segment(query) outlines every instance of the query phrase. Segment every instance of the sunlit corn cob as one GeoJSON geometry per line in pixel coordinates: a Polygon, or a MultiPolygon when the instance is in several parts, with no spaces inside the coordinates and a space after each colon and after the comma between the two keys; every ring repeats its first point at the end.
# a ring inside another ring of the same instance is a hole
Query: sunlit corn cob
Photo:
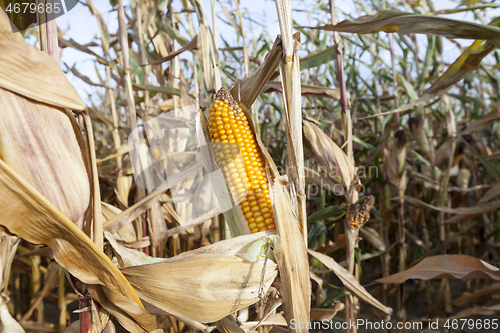
{"type": "Polygon", "coordinates": [[[227,181],[234,196],[237,200],[252,233],[274,229],[275,225],[271,201],[269,196],[268,181],[265,173],[264,164],[254,136],[251,130],[247,119],[240,106],[236,103],[228,90],[223,86],[216,95],[216,100],[210,109],[209,126],[210,137],[215,158],[227,181]]]}

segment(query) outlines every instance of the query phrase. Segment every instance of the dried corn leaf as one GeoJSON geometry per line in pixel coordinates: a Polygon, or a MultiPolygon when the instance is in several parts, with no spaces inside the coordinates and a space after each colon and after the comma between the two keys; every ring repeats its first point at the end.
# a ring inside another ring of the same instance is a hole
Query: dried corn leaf
{"type": "Polygon", "coordinates": [[[59,109],[50,107],[46,104],[30,100],[6,90],[0,88],[0,113],[2,117],[0,124],[0,158],[61,211],[67,217],[81,227],[90,201],[90,188],[89,181],[78,142],[69,117],[59,109]]]}
{"type": "Polygon", "coordinates": [[[279,36],[278,36],[275,41],[272,48],[267,54],[263,63],[247,77],[239,82],[231,89],[231,93],[234,98],[241,103],[248,109],[249,109],[257,98],[261,93],[267,83],[275,72],[279,64],[279,60],[281,55],[281,51],[279,47],[281,40],[279,36]]]}
{"type": "Polygon", "coordinates": [[[92,241],[54,206],[38,192],[19,176],[4,162],[0,159],[0,225],[8,232],[35,244],[42,244],[50,246],[57,262],[80,280],[88,284],[90,289],[100,289],[102,293],[99,303],[105,307],[113,307],[109,310],[130,332],[141,332],[139,326],[149,330],[155,329],[156,323],[155,317],[145,311],[140,300],[128,282],[104,253],[100,251],[92,241]],[[106,304],[106,299],[112,299],[111,303],[106,304]]]}
{"type": "MultiPolygon", "coordinates": [[[[309,263],[306,251],[306,246],[300,232],[298,221],[294,211],[290,197],[285,187],[287,182],[287,176],[282,176],[276,179],[274,189],[275,196],[274,205],[277,233],[278,233],[274,240],[274,252],[279,269],[282,283],[282,288],[281,292],[285,314],[289,325],[292,319],[300,323],[309,323],[310,309],[311,287],[309,273],[309,263]]],[[[291,331],[301,331],[296,324],[296,330],[290,328],[291,331]]]]}
{"type": "Polygon", "coordinates": [[[392,199],[395,200],[403,199],[407,202],[415,206],[427,208],[450,214],[469,215],[478,215],[487,212],[500,209],[500,200],[488,203],[479,204],[474,207],[460,207],[456,208],[442,207],[437,207],[426,203],[413,197],[409,196],[401,196],[392,199]]]}
{"type": "MultiPolygon", "coordinates": [[[[302,96],[313,97],[326,97],[338,99],[340,98],[340,90],[335,88],[331,88],[319,86],[315,86],[302,84],[301,87],[301,92],[302,96]]],[[[261,93],[265,93],[278,92],[282,93],[282,85],[280,82],[272,81],[271,82],[267,82],[263,89],[261,93]]]]}
{"type": "Polygon", "coordinates": [[[153,65],[160,64],[167,61],[171,60],[180,54],[186,51],[191,50],[197,50],[198,44],[198,35],[196,35],[190,42],[185,45],[180,49],[176,51],[171,53],[167,56],[161,58],[157,60],[150,62],[150,65],[153,65]]]}
{"type": "MultiPolygon", "coordinates": [[[[500,110],[496,110],[488,114],[477,119],[470,124],[466,129],[461,132],[462,135],[466,135],[485,128],[491,124],[499,119],[500,119],[500,110]]],[[[497,108],[500,106],[496,106],[497,108]]]]}
{"type": "Polygon", "coordinates": [[[500,280],[500,269],[489,264],[475,257],[464,255],[439,255],[426,258],[416,265],[409,269],[378,280],[379,283],[403,283],[409,279],[420,279],[424,280],[444,278],[471,279],[487,279],[500,280]]]}
{"type": "Polygon", "coordinates": [[[277,274],[276,264],[269,260],[261,259],[254,263],[245,260],[236,255],[239,251],[244,251],[254,242],[264,236],[272,234],[271,231],[234,238],[184,253],[156,264],[126,267],[121,270],[137,292],[141,299],[152,305],[181,319],[186,318],[204,323],[217,321],[236,311],[253,304],[259,301],[259,290],[267,291],[277,274]],[[265,263],[265,274],[263,282],[261,278],[265,263]]]}
{"type": "Polygon", "coordinates": [[[328,256],[318,252],[309,249],[308,252],[314,257],[320,261],[337,275],[347,289],[354,293],[357,297],[378,309],[389,315],[392,313],[392,309],[385,306],[376,299],[361,285],[359,283],[355,277],[351,274],[344,268],[337,263],[334,259],[328,256]]]}
{"type": "Polygon", "coordinates": [[[71,109],[77,111],[83,111],[86,107],[57,64],[48,54],[40,51],[26,42],[20,33],[13,33],[11,27],[9,20],[3,9],[0,9],[0,87],[17,93],[31,99],[51,105],[71,109]]]}
{"type": "Polygon", "coordinates": [[[328,25],[316,27],[309,27],[312,29],[318,29],[361,34],[374,33],[382,31],[388,33],[411,34],[421,34],[436,35],[451,38],[476,39],[496,39],[500,38],[500,29],[489,25],[483,25],[477,23],[427,15],[401,12],[401,11],[380,9],[377,14],[364,16],[354,19],[349,19],[341,22],[335,25],[328,25]]]}

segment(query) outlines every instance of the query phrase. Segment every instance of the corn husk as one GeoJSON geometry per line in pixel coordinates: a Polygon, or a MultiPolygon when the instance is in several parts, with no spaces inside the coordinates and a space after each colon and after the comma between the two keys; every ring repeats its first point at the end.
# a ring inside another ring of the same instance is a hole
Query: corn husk
{"type": "Polygon", "coordinates": [[[221,319],[232,313],[255,303],[259,301],[259,291],[265,293],[272,283],[278,272],[276,264],[269,259],[261,258],[255,262],[249,262],[236,254],[244,252],[254,241],[274,233],[269,231],[237,237],[194,250],[183,253],[159,263],[125,267],[121,271],[137,292],[140,298],[147,303],[182,320],[193,321],[204,323],[213,322],[221,319]],[[264,280],[260,279],[265,265],[264,280]]]}

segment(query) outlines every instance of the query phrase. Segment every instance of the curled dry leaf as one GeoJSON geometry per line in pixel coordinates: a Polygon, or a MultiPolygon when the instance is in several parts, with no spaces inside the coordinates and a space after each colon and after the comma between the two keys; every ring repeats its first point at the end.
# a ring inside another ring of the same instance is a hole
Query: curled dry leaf
{"type": "Polygon", "coordinates": [[[378,280],[379,283],[403,283],[409,279],[420,279],[424,280],[444,278],[471,279],[487,279],[500,280],[500,269],[489,264],[475,257],[464,255],[439,255],[426,258],[416,265],[409,269],[378,280]]]}
{"type": "Polygon", "coordinates": [[[341,148],[334,142],[316,125],[307,119],[303,119],[303,133],[305,145],[315,158],[321,168],[332,181],[343,185],[346,189],[345,193],[350,193],[350,188],[352,183],[356,176],[354,166],[349,160],[347,156],[341,148]]]}
{"type": "Polygon", "coordinates": [[[311,255],[320,261],[337,275],[347,289],[354,293],[357,297],[371,305],[376,308],[389,315],[392,314],[392,308],[385,306],[371,295],[357,280],[354,276],[341,266],[332,258],[328,256],[318,252],[309,249],[308,251],[310,255],[311,255]]]}
{"type": "Polygon", "coordinates": [[[266,292],[272,283],[278,272],[274,262],[262,258],[254,263],[245,260],[238,256],[238,252],[243,251],[254,242],[264,236],[272,234],[271,232],[255,234],[237,237],[232,239],[215,243],[209,246],[186,252],[160,263],[146,265],[125,267],[121,270],[144,301],[183,320],[184,318],[204,323],[217,321],[232,313],[255,303],[259,301],[259,291],[266,292]],[[265,265],[264,280],[260,280],[265,265]]]}
{"type": "Polygon", "coordinates": [[[279,60],[281,55],[281,51],[279,47],[281,40],[278,35],[271,49],[267,54],[263,63],[246,78],[240,81],[231,89],[231,93],[234,98],[242,103],[248,110],[260,94],[269,80],[275,72],[279,64],[279,60]]]}

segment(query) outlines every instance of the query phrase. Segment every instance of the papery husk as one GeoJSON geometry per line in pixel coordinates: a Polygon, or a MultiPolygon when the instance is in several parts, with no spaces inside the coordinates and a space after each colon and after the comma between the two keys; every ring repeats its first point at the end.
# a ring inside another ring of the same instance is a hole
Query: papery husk
{"type": "Polygon", "coordinates": [[[310,318],[310,313],[311,285],[309,273],[309,263],[305,244],[300,232],[298,221],[293,209],[290,197],[286,190],[287,176],[282,176],[276,179],[274,189],[275,202],[274,204],[277,234],[274,240],[274,252],[279,269],[281,278],[281,287],[280,294],[282,295],[285,314],[291,332],[304,332],[308,330],[304,328],[300,329],[298,325],[291,325],[292,319],[299,323],[308,323],[310,318]]]}
{"type": "Polygon", "coordinates": [[[140,298],[153,306],[177,317],[182,320],[187,319],[204,323],[217,321],[236,311],[251,305],[259,301],[259,291],[265,293],[272,283],[278,272],[275,263],[268,259],[262,258],[254,263],[245,260],[236,254],[244,251],[254,242],[263,237],[273,234],[273,232],[264,232],[256,234],[246,235],[215,243],[209,246],[186,252],[160,263],[127,267],[120,270],[137,292],[140,298]],[[265,263],[265,269],[264,280],[260,281],[265,263]]]}
{"type": "Polygon", "coordinates": [[[2,229],[34,244],[43,244],[51,247],[55,260],[77,278],[86,284],[91,293],[92,297],[108,310],[128,331],[142,333],[144,329],[149,331],[156,328],[156,316],[145,311],[139,298],[129,283],[106,255],[71,221],[35,189],[9,167],[4,161],[0,160],[0,202],[1,212],[0,225],[2,229]]]}

